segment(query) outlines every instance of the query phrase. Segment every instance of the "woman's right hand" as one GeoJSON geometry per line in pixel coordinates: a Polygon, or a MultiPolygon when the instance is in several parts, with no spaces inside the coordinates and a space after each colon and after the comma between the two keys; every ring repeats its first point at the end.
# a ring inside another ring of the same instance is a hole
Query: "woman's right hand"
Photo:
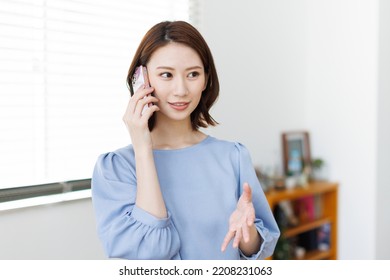
{"type": "Polygon", "coordinates": [[[154,104],[158,102],[158,99],[150,94],[154,91],[153,87],[144,87],[140,87],[130,99],[125,113],[122,119],[123,119],[131,138],[133,146],[135,150],[145,148],[152,148],[152,142],[150,132],[148,126],[148,121],[154,112],[159,110],[158,106],[154,104]],[[142,113],[144,106],[150,103],[149,107],[142,113]]]}

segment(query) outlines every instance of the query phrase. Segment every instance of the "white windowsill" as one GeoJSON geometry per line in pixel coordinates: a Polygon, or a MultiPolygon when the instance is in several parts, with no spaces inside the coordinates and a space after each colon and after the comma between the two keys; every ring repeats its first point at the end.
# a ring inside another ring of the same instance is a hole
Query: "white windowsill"
{"type": "Polygon", "coordinates": [[[0,203],[0,211],[2,211],[22,208],[50,204],[68,201],[83,199],[91,197],[91,189],[86,189],[88,190],[83,190],[63,193],[61,194],[43,196],[6,202],[0,203]]]}

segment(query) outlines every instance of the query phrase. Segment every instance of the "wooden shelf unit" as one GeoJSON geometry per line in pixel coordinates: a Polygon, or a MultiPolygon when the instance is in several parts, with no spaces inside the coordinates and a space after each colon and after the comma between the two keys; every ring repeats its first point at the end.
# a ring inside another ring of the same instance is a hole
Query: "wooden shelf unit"
{"type": "Polygon", "coordinates": [[[282,233],[284,237],[289,238],[316,228],[328,223],[331,225],[330,242],[330,248],[326,251],[321,251],[319,250],[306,252],[304,259],[312,260],[321,259],[328,259],[333,260],[337,259],[337,215],[338,183],[330,182],[311,182],[305,187],[297,187],[292,189],[278,190],[273,190],[266,192],[267,199],[272,210],[274,210],[275,206],[282,201],[287,200],[292,201],[309,196],[318,195],[321,197],[322,213],[322,217],[309,222],[301,223],[296,226],[289,228],[282,233]]]}

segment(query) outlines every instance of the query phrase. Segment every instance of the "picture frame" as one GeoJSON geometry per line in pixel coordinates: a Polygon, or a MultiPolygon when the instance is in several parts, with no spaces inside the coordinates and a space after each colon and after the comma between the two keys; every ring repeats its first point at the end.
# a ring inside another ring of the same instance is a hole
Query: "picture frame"
{"type": "Polygon", "coordinates": [[[291,131],[287,132],[283,132],[282,135],[283,162],[283,166],[285,175],[298,174],[302,174],[306,166],[311,166],[311,159],[310,142],[309,135],[308,131],[291,131]]]}

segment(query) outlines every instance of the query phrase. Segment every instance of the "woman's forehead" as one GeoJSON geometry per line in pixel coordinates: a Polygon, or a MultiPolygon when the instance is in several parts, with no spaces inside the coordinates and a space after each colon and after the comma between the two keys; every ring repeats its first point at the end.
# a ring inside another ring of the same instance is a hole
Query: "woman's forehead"
{"type": "Polygon", "coordinates": [[[184,44],[176,43],[172,42],[157,49],[152,55],[148,63],[148,67],[152,67],[156,68],[161,66],[175,68],[187,68],[192,67],[199,66],[203,68],[203,64],[200,57],[196,51],[192,48],[184,44]]]}

